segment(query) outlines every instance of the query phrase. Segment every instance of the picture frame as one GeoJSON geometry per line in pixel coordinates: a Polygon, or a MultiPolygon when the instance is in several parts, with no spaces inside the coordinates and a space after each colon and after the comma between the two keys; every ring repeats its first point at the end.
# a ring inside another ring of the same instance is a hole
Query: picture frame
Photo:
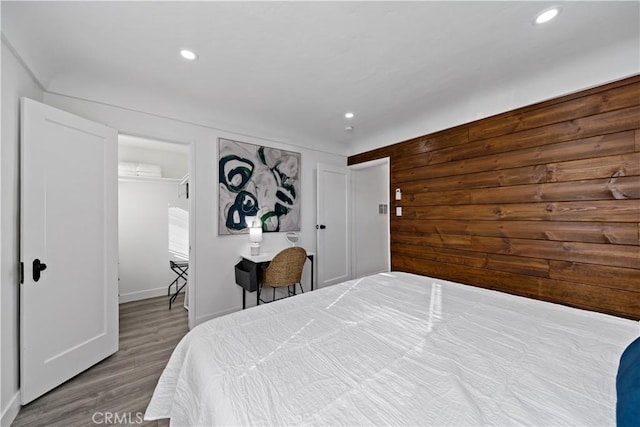
{"type": "Polygon", "coordinates": [[[301,191],[301,154],[297,152],[227,139],[219,138],[218,156],[218,235],[227,235],[248,233],[246,218],[257,216],[262,223],[263,232],[277,232],[300,231],[301,209],[300,201],[301,191]]]}

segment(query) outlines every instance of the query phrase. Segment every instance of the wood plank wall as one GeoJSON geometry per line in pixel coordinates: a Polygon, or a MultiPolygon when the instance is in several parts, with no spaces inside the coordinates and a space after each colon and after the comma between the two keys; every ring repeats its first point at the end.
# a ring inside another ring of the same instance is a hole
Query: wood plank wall
{"type": "Polygon", "coordinates": [[[391,167],[390,200],[394,200],[393,189],[400,188],[404,197],[394,205],[403,207],[403,217],[391,216],[391,257],[393,270],[411,272],[640,320],[640,75],[613,83],[349,157],[349,165],[390,156],[391,167]]]}

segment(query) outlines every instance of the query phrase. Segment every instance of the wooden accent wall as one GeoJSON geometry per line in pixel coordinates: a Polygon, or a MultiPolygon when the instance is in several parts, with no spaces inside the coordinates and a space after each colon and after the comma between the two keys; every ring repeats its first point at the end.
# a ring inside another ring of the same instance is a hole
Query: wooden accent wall
{"type": "Polygon", "coordinates": [[[613,83],[349,157],[349,165],[390,156],[391,169],[390,198],[394,206],[391,210],[391,257],[393,270],[411,272],[640,320],[640,75],[613,83]],[[402,201],[394,202],[394,188],[402,189],[402,201]],[[403,217],[395,217],[395,206],[402,206],[403,217]]]}

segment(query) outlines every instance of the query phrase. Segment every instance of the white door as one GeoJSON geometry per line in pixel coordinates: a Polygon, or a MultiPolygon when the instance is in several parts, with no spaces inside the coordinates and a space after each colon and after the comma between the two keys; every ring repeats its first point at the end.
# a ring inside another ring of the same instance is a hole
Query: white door
{"type": "Polygon", "coordinates": [[[81,372],[118,350],[117,259],[117,132],[113,129],[23,97],[21,105],[21,257],[23,272],[20,297],[20,372],[22,405],[29,402],[81,372]]]}
{"type": "Polygon", "coordinates": [[[349,201],[350,171],[345,167],[318,164],[317,171],[317,240],[318,288],[342,282],[351,278],[350,231],[349,201]]]}

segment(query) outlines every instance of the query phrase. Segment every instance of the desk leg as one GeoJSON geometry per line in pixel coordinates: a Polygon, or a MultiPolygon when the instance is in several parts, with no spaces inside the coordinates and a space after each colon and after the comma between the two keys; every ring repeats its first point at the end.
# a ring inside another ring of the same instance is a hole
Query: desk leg
{"type": "Polygon", "coordinates": [[[246,307],[246,291],[243,287],[243,303],[242,305],[243,311],[246,307]]]}
{"type": "Polygon", "coordinates": [[[310,258],[311,264],[311,291],[313,291],[314,287],[314,257],[313,254],[310,258]]]}

